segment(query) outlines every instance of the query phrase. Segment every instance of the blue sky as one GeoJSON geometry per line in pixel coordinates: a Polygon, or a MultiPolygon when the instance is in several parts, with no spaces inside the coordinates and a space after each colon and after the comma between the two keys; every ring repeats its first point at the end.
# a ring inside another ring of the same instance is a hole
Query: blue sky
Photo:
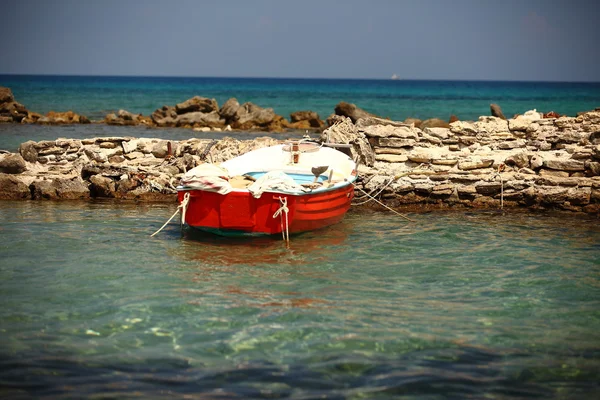
{"type": "Polygon", "coordinates": [[[195,76],[342,78],[388,78],[395,74],[406,79],[600,81],[600,2],[576,0],[506,0],[361,0],[330,1],[240,0],[201,1],[113,0],[20,0],[2,3],[0,74],[195,76]]]}

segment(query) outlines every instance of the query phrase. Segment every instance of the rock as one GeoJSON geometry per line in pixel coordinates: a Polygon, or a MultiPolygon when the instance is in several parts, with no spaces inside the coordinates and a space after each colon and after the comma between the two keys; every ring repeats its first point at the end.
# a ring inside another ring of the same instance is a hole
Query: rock
{"type": "Polygon", "coordinates": [[[275,118],[275,114],[272,108],[262,108],[252,103],[248,102],[239,107],[233,119],[232,127],[238,129],[250,129],[263,128],[271,123],[275,118]]]}
{"type": "Polygon", "coordinates": [[[448,139],[451,135],[451,132],[449,128],[432,127],[428,127],[424,129],[423,128],[424,133],[431,135],[442,140],[448,139]]]}
{"type": "Polygon", "coordinates": [[[86,155],[89,159],[99,163],[104,163],[108,162],[108,158],[107,155],[102,152],[98,149],[86,148],[84,151],[86,155]]]}
{"type": "Polygon", "coordinates": [[[492,116],[481,116],[475,123],[475,128],[478,134],[483,134],[494,135],[505,134],[507,138],[513,138],[513,136],[510,132],[509,128],[508,121],[492,116]]]}
{"type": "Polygon", "coordinates": [[[350,118],[337,116],[333,120],[334,124],[321,133],[321,140],[334,143],[349,144],[353,144],[351,151],[355,160],[358,159],[358,162],[367,166],[373,166],[375,159],[375,154],[365,135],[357,129],[357,128],[352,122],[350,118]]]}
{"type": "Polygon", "coordinates": [[[0,154],[0,173],[13,174],[19,174],[27,170],[27,166],[23,157],[19,154],[10,154],[0,154]]]}
{"type": "Polygon", "coordinates": [[[469,170],[485,168],[489,167],[493,165],[494,161],[493,159],[473,159],[475,160],[470,160],[460,161],[458,164],[458,168],[461,170],[469,170]]]}
{"type": "Polygon", "coordinates": [[[0,199],[5,200],[16,200],[27,199],[31,198],[31,193],[28,186],[22,181],[17,177],[11,174],[0,173],[0,199]]]}
{"type": "Polygon", "coordinates": [[[519,168],[529,168],[529,157],[527,153],[525,152],[520,152],[507,157],[504,162],[507,165],[511,166],[515,166],[519,168]]]}
{"type": "Polygon", "coordinates": [[[494,117],[500,118],[501,119],[506,120],[506,118],[503,113],[500,106],[496,104],[492,103],[490,106],[491,115],[494,117]]]}
{"type": "Polygon", "coordinates": [[[419,137],[417,128],[414,128],[410,125],[374,125],[362,126],[360,125],[361,119],[357,125],[358,131],[362,133],[367,137],[372,138],[393,138],[410,139],[414,141],[418,140],[419,137]]]}
{"type": "Polygon", "coordinates": [[[174,106],[175,108],[175,112],[179,115],[188,113],[193,112],[210,113],[214,112],[218,113],[219,109],[217,101],[214,99],[210,99],[198,96],[196,96],[174,106]]]}
{"type": "Polygon", "coordinates": [[[407,139],[392,137],[387,138],[380,138],[378,141],[379,146],[396,148],[411,147],[415,146],[417,142],[413,139],[407,139]]]}
{"type": "Polygon", "coordinates": [[[460,120],[456,115],[452,114],[449,118],[448,122],[449,124],[460,120]]]}
{"type": "Polygon", "coordinates": [[[407,155],[393,154],[377,154],[376,153],[375,158],[376,161],[380,161],[392,163],[399,163],[406,162],[408,159],[407,155]]]}
{"type": "Polygon", "coordinates": [[[86,182],[85,182],[80,178],[78,177],[73,179],[57,178],[50,180],[42,180],[34,181],[30,186],[31,193],[34,200],[80,200],[89,199],[90,193],[86,182]]]}
{"type": "Polygon", "coordinates": [[[350,118],[353,123],[355,123],[361,118],[373,117],[377,117],[377,116],[357,107],[355,104],[348,103],[342,101],[336,105],[334,111],[336,115],[350,118]]]}
{"type": "Polygon", "coordinates": [[[538,155],[533,155],[530,160],[530,164],[531,168],[535,170],[542,167],[544,163],[544,161],[542,157],[538,155]]]}
{"type": "Polygon", "coordinates": [[[324,122],[322,121],[317,113],[312,111],[298,111],[290,114],[290,121],[293,123],[304,121],[308,122],[310,127],[315,128],[320,128],[324,126],[324,122]]]}
{"type": "Polygon", "coordinates": [[[161,159],[173,154],[172,148],[172,144],[169,142],[165,140],[161,140],[153,145],[152,148],[151,152],[153,156],[157,158],[161,158],[161,159]],[[169,148],[171,148],[171,151],[169,151],[169,148]]]}
{"type": "Polygon", "coordinates": [[[545,113],[543,114],[543,118],[549,119],[550,118],[557,118],[561,117],[561,115],[554,111],[549,111],[551,112],[545,113]]]}
{"type": "Polygon", "coordinates": [[[30,140],[30,141],[23,143],[19,146],[19,152],[25,161],[31,162],[33,163],[37,161],[38,155],[38,151],[37,151],[35,146],[36,142],[30,140]]]}
{"type": "Polygon", "coordinates": [[[419,129],[422,123],[422,120],[417,118],[409,118],[411,117],[404,119],[404,123],[408,124],[412,124],[419,129]]]}
{"type": "Polygon", "coordinates": [[[176,122],[177,115],[175,107],[169,106],[163,106],[163,107],[154,111],[151,115],[151,119],[156,125],[160,127],[164,127],[175,126],[176,122]]]}
{"type": "Polygon", "coordinates": [[[0,85],[0,104],[6,103],[14,101],[14,97],[12,92],[10,88],[6,87],[1,87],[0,85]]]}
{"type": "Polygon", "coordinates": [[[229,98],[223,105],[219,111],[220,116],[227,122],[225,123],[231,123],[236,115],[237,111],[240,107],[240,105],[236,98],[229,98]]]}
{"type": "Polygon", "coordinates": [[[225,123],[225,120],[221,118],[221,117],[217,111],[214,111],[209,113],[199,112],[190,112],[185,114],[179,115],[176,119],[176,126],[198,126],[219,127],[223,127],[225,123]]]}
{"type": "Polygon", "coordinates": [[[101,175],[93,175],[89,179],[91,183],[90,188],[91,195],[94,197],[113,198],[115,197],[115,192],[116,188],[115,183],[112,179],[101,175]]]}
{"type": "Polygon", "coordinates": [[[438,118],[432,118],[426,120],[421,123],[419,128],[423,130],[427,128],[450,128],[450,124],[447,122],[438,118]]]}
{"type": "Polygon", "coordinates": [[[589,176],[600,176],[600,162],[588,161],[586,161],[585,164],[586,171],[587,171],[589,176]]]}
{"type": "Polygon", "coordinates": [[[37,123],[42,124],[56,125],[65,124],[90,123],[88,118],[84,116],[78,114],[70,110],[65,112],[57,112],[51,111],[46,114],[46,116],[41,118],[37,120],[37,123]]]}
{"type": "Polygon", "coordinates": [[[418,163],[430,163],[432,159],[432,156],[428,153],[422,150],[417,150],[407,155],[408,159],[413,162],[418,163]]]}
{"type": "Polygon", "coordinates": [[[568,159],[546,159],[543,163],[544,167],[555,170],[568,171],[585,171],[585,166],[584,162],[578,160],[568,159]]]}

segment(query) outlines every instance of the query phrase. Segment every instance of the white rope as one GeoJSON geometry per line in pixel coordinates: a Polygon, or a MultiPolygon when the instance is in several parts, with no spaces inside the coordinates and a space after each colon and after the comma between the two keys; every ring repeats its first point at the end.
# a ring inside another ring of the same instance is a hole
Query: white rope
{"type": "Polygon", "coordinates": [[[369,197],[369,199],[365,201],[358,203],[351,204],[356,206],[365,204],[371,201],[377,196],[381,193],[392,183],[398,179],[398,177],[394,177],[386,184],[374,195],[369,195],[368,193],[364,192],[366,196],[361,196],[360,199],[364,198],[365,197],[369,197]]]}
{"type": "Polygon", "coordinates": [[[501,174],[501,171],[503,171],[505,167],[505,165],[504,164],[500,164],[498,167],[497,171],[494,175],[493,173],[494,180],[497,175],[500,179],[501,187],[501,209],[503,209],[504,189],[503,178],[501,174]]]}
{"type": "Polygon", "coordinates": [[[182,213],[182,216],[181,221],[182,225],[185,221],[185,215],[190,196],[190,192],[186,192],[183,200],[175,212],[165,224],[157,231],[151,235],[149,236],[153,237],[154,236],[163,230],[166,226],[177,214],[181,209],[182,213]]]}
{"type": "Polygon", "coordinates": [[[369,197],[371,197],[372,200],[376,202],[380,205],[396,214],[405,219],[411,222],[415,222],[415,221],[396,211],[389,207],[373,197],[369,194],[363,190],[357,187],[354,187],[359,190],[369,197]]]}
{"type": "Polygon", "coordinates": [[[284,241],[289,244],[289,222],[288,217],[289,209],[287,206],[287,197],[278,197],[281,205],[279,209],[273,214],[273,218],[277,218],[279,216],[281,219],[281,224],[282,236],[284,241]],[[285,214],[285,229],[284,231],[283,214],[285,214]]]}

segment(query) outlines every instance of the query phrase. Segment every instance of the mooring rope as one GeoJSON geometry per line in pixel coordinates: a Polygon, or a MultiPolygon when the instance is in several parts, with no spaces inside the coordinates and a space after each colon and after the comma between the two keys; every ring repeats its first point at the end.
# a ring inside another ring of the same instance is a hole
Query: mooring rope
{"type": "Polygon", "coordinates": [[[167,222],[157,231],[151,235],[149,236],[153,237],[154,236],[163,230],[170,221],[176,216],[178,212],[182,211],[181,222],[182,225],[185,221],[185,214],[187,210],[187,206],[189,202],[190,197],[190,193],[188,191],[184,196],[183,200],[175,212],[167,222]]]}
{"type": "Polygon", "coordinates": [[[405,219],[411,222],[415,222],[415,221],[400,213],[394,210],[388,206],[378,200],[370,195],[370,194],[361,189],[357,187],[354,187],[364,193],[367,196],[371,198],[371,200],[375,201],[376,202],[380,205],[396,214],[405,219]]]}
{"type": "Polygon", "coordinates": [[[288,217],[289,209],[287,206],[287,197],[278,197],[281,205],[279,209],[273,214],[273,218],[277,218],[278,216],[282,219],[280,220],[283,240],[289,245],[289,222],[288,217]],[[283,214],[285,214],[285,231],[284,229],[283,214]]]}

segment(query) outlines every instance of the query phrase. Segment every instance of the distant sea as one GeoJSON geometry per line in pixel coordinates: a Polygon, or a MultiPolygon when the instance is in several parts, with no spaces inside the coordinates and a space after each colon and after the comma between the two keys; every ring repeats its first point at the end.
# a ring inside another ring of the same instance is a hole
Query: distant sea
{"type": "Polygon", "coordinates": [[[507,117],[533,109],[544,112],[555,111],[561,114],[571,115],[600,106],[600,82],[592,83],[470,81],[416,80],[299,79],[257,78],[107,77],[93,76],[32,76],[0,75],[0,85],[11,88],[17,100],[33,111],[40,112],[72,110],[93,119],[103,119],[106,114],[122,109],[147,115],[164,105],[173,105],[194,96],[215,98],[221,106],[228,98],[235,97],[240,103],[252,102],[262,107],[272,107],[276,113],[288,118],[290,113],[302,110],[316,111],[323,120],[334,111],[335,105],[341,101],[353,103],[371,113],[396,120],[403,120],[409,117],[425,119],[435,117],[447,119],[453,114],[464,120],[475,120],[481,115],[489,115],[490,102],[499,104],[507,117]]]}

